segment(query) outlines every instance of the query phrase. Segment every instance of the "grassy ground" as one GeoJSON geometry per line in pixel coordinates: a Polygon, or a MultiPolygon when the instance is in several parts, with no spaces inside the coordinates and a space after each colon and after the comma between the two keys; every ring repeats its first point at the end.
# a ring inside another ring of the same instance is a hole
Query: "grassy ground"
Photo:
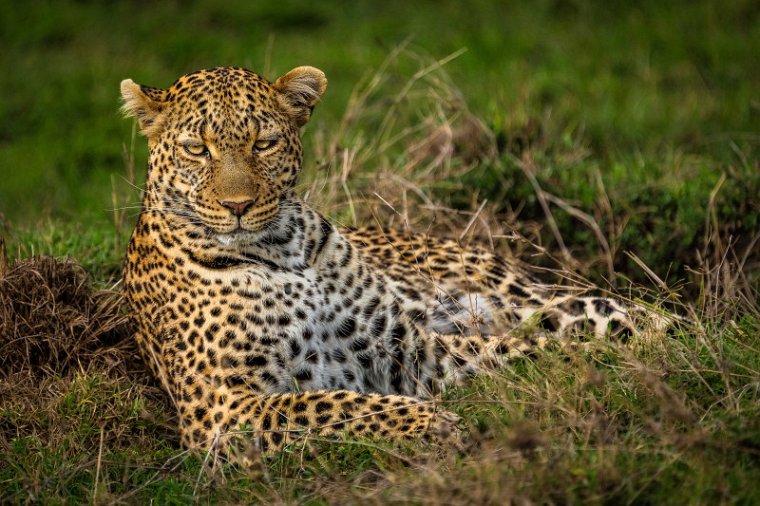
{"type": "MultiPolygon", "coordinates": [[[[558,269],[545,275],[590,279],[606,288],[656,301],[692,319],[670,339],[623,348],[600,343],[592,353],[548,353],[446,395],[452,409],[463,415],[480,447],[464,457],[434,448],[396,448],[359,441],[324,442],[311,449],[296,448],[247,472],[227,467],[205,470],[203,460],[178,449],[170,405],[137,360],[112,292],[91,291],[77,273],[54,277],[53,286],[76,285],[77,290],[40,290],[47,304],[22,303],[34,290],[13,291],[0,280],[4,306],[43,326],[18,327],[6,311],[0,323],[0,502],[184,503],[189,502],[341,503],[345,502],[484,503],[528,502],[581,503],[757,503],[760,499],[760,310],[758,306],[760,203],[760,66],[760,12],[754,2],[604,2],[539,1],[512,6],[483,2],[365,2],[192,3],[2,2],[0,71],[0,228],[12,261],[40,253],[73,257],[84,266],[96,288],[110,287],[118,280],[125,239],[136,215],[146,147],[118,113],[118,82],[125,77],[162,87],[186,71],[222,64],[244,65],[273,78],[300,64],[314,64],[326,71],[331,86],[306,132],[307,157],[302,191],[315,206],[342,223],[382,222],[484,242],[537,266],[558,269]],[[67,320],[40,310],[72,307],[67,320]]],[[[16,281],[27,288],[41,284],[47,269],[22,263],[16,281]]]]}

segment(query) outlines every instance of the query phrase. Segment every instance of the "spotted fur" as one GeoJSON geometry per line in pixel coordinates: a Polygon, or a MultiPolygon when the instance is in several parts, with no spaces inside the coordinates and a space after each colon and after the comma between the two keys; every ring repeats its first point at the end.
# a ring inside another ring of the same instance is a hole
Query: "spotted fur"
{"type": "Polygon", "coordinates": [[[224,447],[233,433],[271,452],[307,434],[341,434],[392,439],[431,438],[443,441],[456,438],[458,418],[430,401],[438,392],[480,371],[502,365],[508,359],[544,346],[548,339],[571,335],[577,327],[601,336],[634,332],[627,308],[614,299],[576,295],[537,284],[512,261],[480,248],[463,248],[455,241],[376,228],[340,229],[303,203],[293,191],[303,162],[299,128],[306,123],[328,84],[322,72],[312,67],[298,67],[272,83],[245,69],[225,67],[185,74],[166,91],[122,82],[125,113],[136,117],[149,145],[149,163],[141,213],[129,244],[125,269],[125,290],[137,326],[136,339],[142,354],[170,393],[178,409],[182,443],[191,448],[224,447]]]}

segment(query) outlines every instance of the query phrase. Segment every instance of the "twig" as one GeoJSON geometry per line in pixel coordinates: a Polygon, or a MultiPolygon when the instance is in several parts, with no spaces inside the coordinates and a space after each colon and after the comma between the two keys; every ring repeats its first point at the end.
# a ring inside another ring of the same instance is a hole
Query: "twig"
{"type": "Polygon", "coordinates": [[[488,201],[486,198],[481,204],[477,210],[473,215],[462,232],[460,233],[459,237],[459,241],[462,241],[469,231],[472,226],[479,216],[488,201]]]}
{"type": "Polygon", "coordinates": [[[664,290],[669,291],[667,284],[653,271],[634,253],[626,251],[626,255],[638,265],[650,278],[653,281],[658,285],[658,287],[664,290]]]}
{"type": "Polygon", "coordinates": [[[546,200],[545,195],[536,178],[525,162],[515,158],[518,165],[528,179],[544,212],[551,230],[557,242],[564,259],[572,265],[577,264],[567,248],[562,238],[561,234],[548,204],[546,200]]]}
{"type": "Polygon", "coordinates": [[[0,234],[0,279],[7,273],[9,267],[7,258],[5,245],[4,238],[0,234]]]}
{"type": "Polygon", "coordinates": [[[357,220],[356,212],[352,196],[347,184],[347,182],[353,163],[355,153],[349,151],[349,149],[343,149],[342,164],[341,184],[347,198],[351,215],[351,223],[355,224],[357,220]]]}
{"type": "Polygon", "coordinates": [[[193,499],[197,498],[197,494],[199,489],[202,476],[205,469],[207,469],[208,463],[211,458],[212,452],[216,451],[220,436],[219,432],[216,432],[211,444],[204,458],[204,460],[197,477],[193,492],[193,499]]]}
{"type": "Polygon", "coordinates": [[[609,244],[601,229],[594,218],[590,215],[571,205],[559,197],[542,190],[542,193],[547,200],[561,208],[569,214],[579,220],[588,225],[597,238],[604,252],[610,278],[613,279],[615,275],[613,258],[609,244]]]}

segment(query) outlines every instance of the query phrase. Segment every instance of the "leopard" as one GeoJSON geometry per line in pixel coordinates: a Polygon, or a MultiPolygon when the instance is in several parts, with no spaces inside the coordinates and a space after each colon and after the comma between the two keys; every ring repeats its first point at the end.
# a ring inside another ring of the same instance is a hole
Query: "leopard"
{"type": "Polygon", "coordinates": [[[297,186],[304,158],[301,133],[328,86],[323,71],[302,65],[272,81],[239,67],[219,67],[185,74],[165,89],[142,86],[129,79],[121,81],[122,108],[147,139],[148,159],[141,209],[128,244],[124,268],[124,288],[140,353],[175,405],[180,443],[189,450],[227,452],[244,444],[268,455],[312,438],[364,438],[389,442],[422,441],[454,446],[462,439],[463,421],[440,401],[445,390],[546,348],[552,343],[582,340],[581,336],[625,341],[640,331],[640,307],[615,297],[593,295],[567,287],[540,283],[516,260],[485,247],[465,246],[453,239],[383,227],[340,227],[300,198],[297,186]]]}

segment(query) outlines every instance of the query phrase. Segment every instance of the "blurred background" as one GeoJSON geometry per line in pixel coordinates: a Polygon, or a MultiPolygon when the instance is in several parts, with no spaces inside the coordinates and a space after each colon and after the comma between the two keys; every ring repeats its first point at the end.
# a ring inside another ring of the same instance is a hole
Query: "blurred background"
{"type": "MultiPolygon", "coordinates": [[[[747,246],[758,229],[760,128],[760,5],[755,1],[607,1],[538,0],[530,2],[467,1],[302,2],[229,0],[224,2],[72,1],[0,2],[0,229],[17,237],[22,249],[92,257],[90,249],[127,232],[136,215],[145,162],[145,141],[134,137],[133,123],[119,116],[119,82],[126,77],[153,87],[168,87],[181,73],[221,65],[245,66],[273,80],[296,65],[309,64],[327,72],[329,88],[306,132],[306,181],[324,181],[310,190],[329,189],[335,181],[357,190],[341,162],[357,143],[368,143],[387,109],[409,90],[396,132],[419,133],[441,103],[456,104],[457,120],[469,121],[489,146],[474,154],[455,149],[446,166],[403,174],[415,186],[421,202],[463,211],[462,225],[487,201],[486,211],[550,249],[556,247],[615,269],[629,265],[624,252],[633,249],[662,276],[694,263],[707,235],[718,233],[747,246]],[[546,223],[548,205],[557,229],[539,225],[529,233],[514,223],[546,223]],[[73,231],[88,237],[85,245],[63,239],[73,231]]],[[[392,161],[365,156],[362,171],[403,169],[418,152],[388,142],[374,152],[387,151],[392,161]]],[[[348,222],[363,221],[353,198],[346,198],[326,211],[348,222]]],[[[118,266],[116,253],[104,260],[118,266]]]]}

